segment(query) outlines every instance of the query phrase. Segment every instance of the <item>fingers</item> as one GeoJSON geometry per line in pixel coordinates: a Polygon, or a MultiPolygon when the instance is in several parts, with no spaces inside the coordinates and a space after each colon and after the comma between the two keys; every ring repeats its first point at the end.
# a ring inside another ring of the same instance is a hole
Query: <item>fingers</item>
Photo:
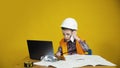
{"type": "Polygon", "coordinates": [[[75,31],[73,31],[73,35],[74,39],[78,39],[77,32],[75,31]]]}
{"type": "Polygon", "coordinates": [[[72,32],[74,38],[78,37],[77,36],[77,32],[75,31],[72,32]]]}
{"type": "Polygon", "coordinates": [[[73,35],[77,35],[77,31],[73,31],[73,35]]]}
{"type": "Polygon", "coordinates": [[[77,35],[77,31],[73,31],[73,35],[74,39],[75,39],[79,41],[81,40],[77,35]]]}
{"type": "Polygon", "coordinates": [[[57,51],[56,56],[61,56],[61,54],[62,53],[58,52],[57,51]]]}

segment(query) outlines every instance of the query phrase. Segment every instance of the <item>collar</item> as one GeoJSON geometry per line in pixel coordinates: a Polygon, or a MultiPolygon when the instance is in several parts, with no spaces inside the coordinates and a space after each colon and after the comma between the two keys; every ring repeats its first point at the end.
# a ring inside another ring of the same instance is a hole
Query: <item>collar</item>
{"type": "MultiPolygon", "coordinates": [[[[75,40],[73,36],[72,35],[69,41],[74,42],[75,40]]],[[[66,40],[63,41],[66,42],[66,40]]]]}
{"type": "Polygon", "coordinates": [[[75,40],[73,36],[71,36],[70,41],[73,42],[75,41],[73,40],[75,40]]]}

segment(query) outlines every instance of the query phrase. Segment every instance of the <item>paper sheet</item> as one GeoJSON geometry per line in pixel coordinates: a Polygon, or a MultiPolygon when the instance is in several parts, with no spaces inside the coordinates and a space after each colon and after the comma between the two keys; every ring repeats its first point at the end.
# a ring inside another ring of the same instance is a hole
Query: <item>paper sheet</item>
{"type": "Polygon", "coordinates": [[[65,56],[66,61],[65,59],[65,61],[63,60],[58,61],[54,62],[50,62],[42,61],[34,63],[36,65],[49,66],[50,65],[54,66],[58,68],[67,68],[80,67],[90,65],[94,66],[99,65],[113,66],[117,66],[116,65],[106,60],[100,56],[96,55],[80,55],[76,54],[74,55],[69,55],[65,56]]]}

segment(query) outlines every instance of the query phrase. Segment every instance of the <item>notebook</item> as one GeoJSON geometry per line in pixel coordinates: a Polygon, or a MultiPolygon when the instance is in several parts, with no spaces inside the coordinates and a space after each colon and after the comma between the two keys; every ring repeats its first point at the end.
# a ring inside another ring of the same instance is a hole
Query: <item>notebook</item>
{"type": "Polygon", "coordinates": [[[48,41],[36,40],[27,40],[28,49],[30,58],[33,59],[37,60],[41,60],[41,57],[46,55],[50,55],[53,56],[54,55],[53,50],[53,48],[52,41],[48,41]]]}

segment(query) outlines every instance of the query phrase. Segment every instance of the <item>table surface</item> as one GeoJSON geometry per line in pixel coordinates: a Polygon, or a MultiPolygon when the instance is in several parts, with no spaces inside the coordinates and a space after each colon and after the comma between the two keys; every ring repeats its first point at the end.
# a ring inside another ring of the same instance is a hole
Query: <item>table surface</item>
{"type": "MultiPolygon", "coordinates": [[[[88,66],[84,67],[80,67],[83,68],[118,68],[115,66],[94,66],[96,67],[91,66],[88,66]]],[[[35,65],[34,64],[32,68],[53,68],[53,67],[41,66],[35,65]]],[[[22,64],[18,64],[14,66],[16,67],[13,68],[24,68],[23,62],[22,64]]]]}
{"type": "MultiPolygon", "coordinates": [[[[82,68],[117,68],[113,66],[97,66],[95,67],[91,66],[87,66],[85,67],[79,67],[82,68]]],[[[39,66],[35,66],[32,68],[53,68],[51,67],[39,66]]]]}
{"type": "MultiPolygon", "coordinates": [[[[14,68],[25,68],[24,65],[25,60],[26,61],[37,62],[40,60],[34,60],[26,58],[20,62],[16,64],[14,68]]],[[[90,66],[87,66],[83,67],[79,67],[82,68],[118,68],[115,66],[94,66],[96,67],[90,66]]],[[[34,66],[30,68],[54,68],[52,67],[42,66],[34,65],[32,65],[34,66]]]]}
{"type": "MultiPolygon", "coordinates": [[[[94,66],[96,67],[91,66],[88,66],[84,67],[79,67],[82,68],[118,68],[115,66],[94,66]]],[[[54,68],[52,67],[40,66],[35,65],[31,68],[54,68]]],[[[22,65],[16,65],[15,68],[24,68],[24,66],[22,65]]]]}

